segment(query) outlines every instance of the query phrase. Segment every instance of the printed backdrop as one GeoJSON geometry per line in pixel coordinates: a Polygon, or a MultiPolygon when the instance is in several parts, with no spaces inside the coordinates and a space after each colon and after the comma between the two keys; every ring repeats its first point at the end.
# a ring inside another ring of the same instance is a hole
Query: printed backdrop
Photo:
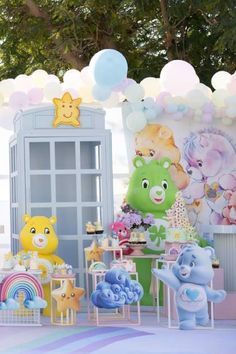
{"type": "Polygon", "coordinates": [[[131,133],[127,128],[124,120],[124,127],[129,160],[130,172],[132,172],[132,160],[135,155],[139,155],[144,156],[148,159],[159,159],[165,156],[169,157],[173,163],[170,169],[172,177],[179,189],[181,189],[186,202],[192,224],[198,228],[205,225],[225,225],[236,224],[236,139],[233,126],[225,126],[216,121],[213,126],[196,122],[187,118],[180,121],[175,121],[163,116],[157,122],[148,124],[143,130],[137,133],[131,133]]]}

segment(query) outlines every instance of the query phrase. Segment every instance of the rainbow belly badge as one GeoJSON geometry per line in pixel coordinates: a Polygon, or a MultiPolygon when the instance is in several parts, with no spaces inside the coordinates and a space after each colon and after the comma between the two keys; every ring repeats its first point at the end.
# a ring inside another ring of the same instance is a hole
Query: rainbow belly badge
{"type": "Polygon", "coordinates": [[[17,300],[20,293],[24,293],[25,300],[31,301],[37,297],[43,299],[44,295],[43,289],[40,283],[36,277],[32,275],[25,272],[18,272],[20,273],[15,273],[5,277],[2,283],[0,295],[0,301],[3,302],[9,299],[17,300]]]}

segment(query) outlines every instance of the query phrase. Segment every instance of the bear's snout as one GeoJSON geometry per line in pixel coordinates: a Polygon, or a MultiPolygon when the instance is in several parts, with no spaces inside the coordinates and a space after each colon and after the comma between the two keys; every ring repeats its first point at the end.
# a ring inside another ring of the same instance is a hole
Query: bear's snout
{"type": "Polygon", "coordinates": [[[180,269],[179,271],[180,275],[184,278],[188,278],[190,275],[191,271],[191,267],[190,267],[186,265],[182,265],[181,267],[180,265],[180,269]]]}
{"type": "Polygon", "coordinates": [[[48,243],[47,237],[43,234],[37,234],[34,236],[32,241],[34,246],[38,248],[44,248],[48,243]]]}

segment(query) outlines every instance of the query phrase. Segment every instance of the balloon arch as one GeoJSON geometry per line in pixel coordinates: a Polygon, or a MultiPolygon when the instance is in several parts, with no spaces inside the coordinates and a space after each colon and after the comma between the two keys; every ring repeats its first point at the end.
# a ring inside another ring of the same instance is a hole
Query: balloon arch
{"type": "Polygon", "coordinates": [[[203,83],[201,83],[193,67],[187,62],[180,60],[174,60],[166,64],[161,71],[160,77],[147,77],[139,83],[132,79],[127,77],[128,65],[124,56],[118,51],[111,49],[104,49],[93,56],[88,66],[79,71],[74,69],[69,70],[64,74],[62,82],[58,77],[40,69],[35,71],[30,75],[21,74],[14,79],[7,79],[0,82],[0,126],[7,129],[12,129],[12,118],[17,110],[50,102],[55,97],[60,97],[65,91],[70,92],[73,98],[81,97],[84,104],[96,104],[106,108],[110,108],[125,105],[129,107],[125,118],[128,129],[134,133],[143,129],[148,122],[153,121],[164,115],[173,120],[179,121],[185,118],[192,119],[197,122],[212,123],[216,119],[225,125],[232,125],[236,120],[236,73],[231,74],[224,71],[215,72],[211,81],[214,91],[203,83]]]}

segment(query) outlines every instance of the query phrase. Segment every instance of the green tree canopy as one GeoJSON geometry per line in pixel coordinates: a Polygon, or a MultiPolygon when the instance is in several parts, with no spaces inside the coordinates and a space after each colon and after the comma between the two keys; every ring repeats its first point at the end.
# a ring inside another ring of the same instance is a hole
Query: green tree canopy
{"type": "Polygon", "coordinates": [[[235,71],[236,37],[236,0],[135,0],[5,0],[0,0],[0,38],[1,42],[0,53],[0,79],[14,77],[21,73],[30,73],[36,69],[41,68],[61,76],[65,70],[73,67],[80,69],[87,65],[94,53],[105,48],[113,48],[122,52],[127,59],[129,66],[129,76],[138,81],[148,76],[159,76],[161,69],[167,61],[174,59],[183,59],[193,64],[202,82],[209,84],[211,76],[218,70],[226,70],[232,73],[235,71]]]}

